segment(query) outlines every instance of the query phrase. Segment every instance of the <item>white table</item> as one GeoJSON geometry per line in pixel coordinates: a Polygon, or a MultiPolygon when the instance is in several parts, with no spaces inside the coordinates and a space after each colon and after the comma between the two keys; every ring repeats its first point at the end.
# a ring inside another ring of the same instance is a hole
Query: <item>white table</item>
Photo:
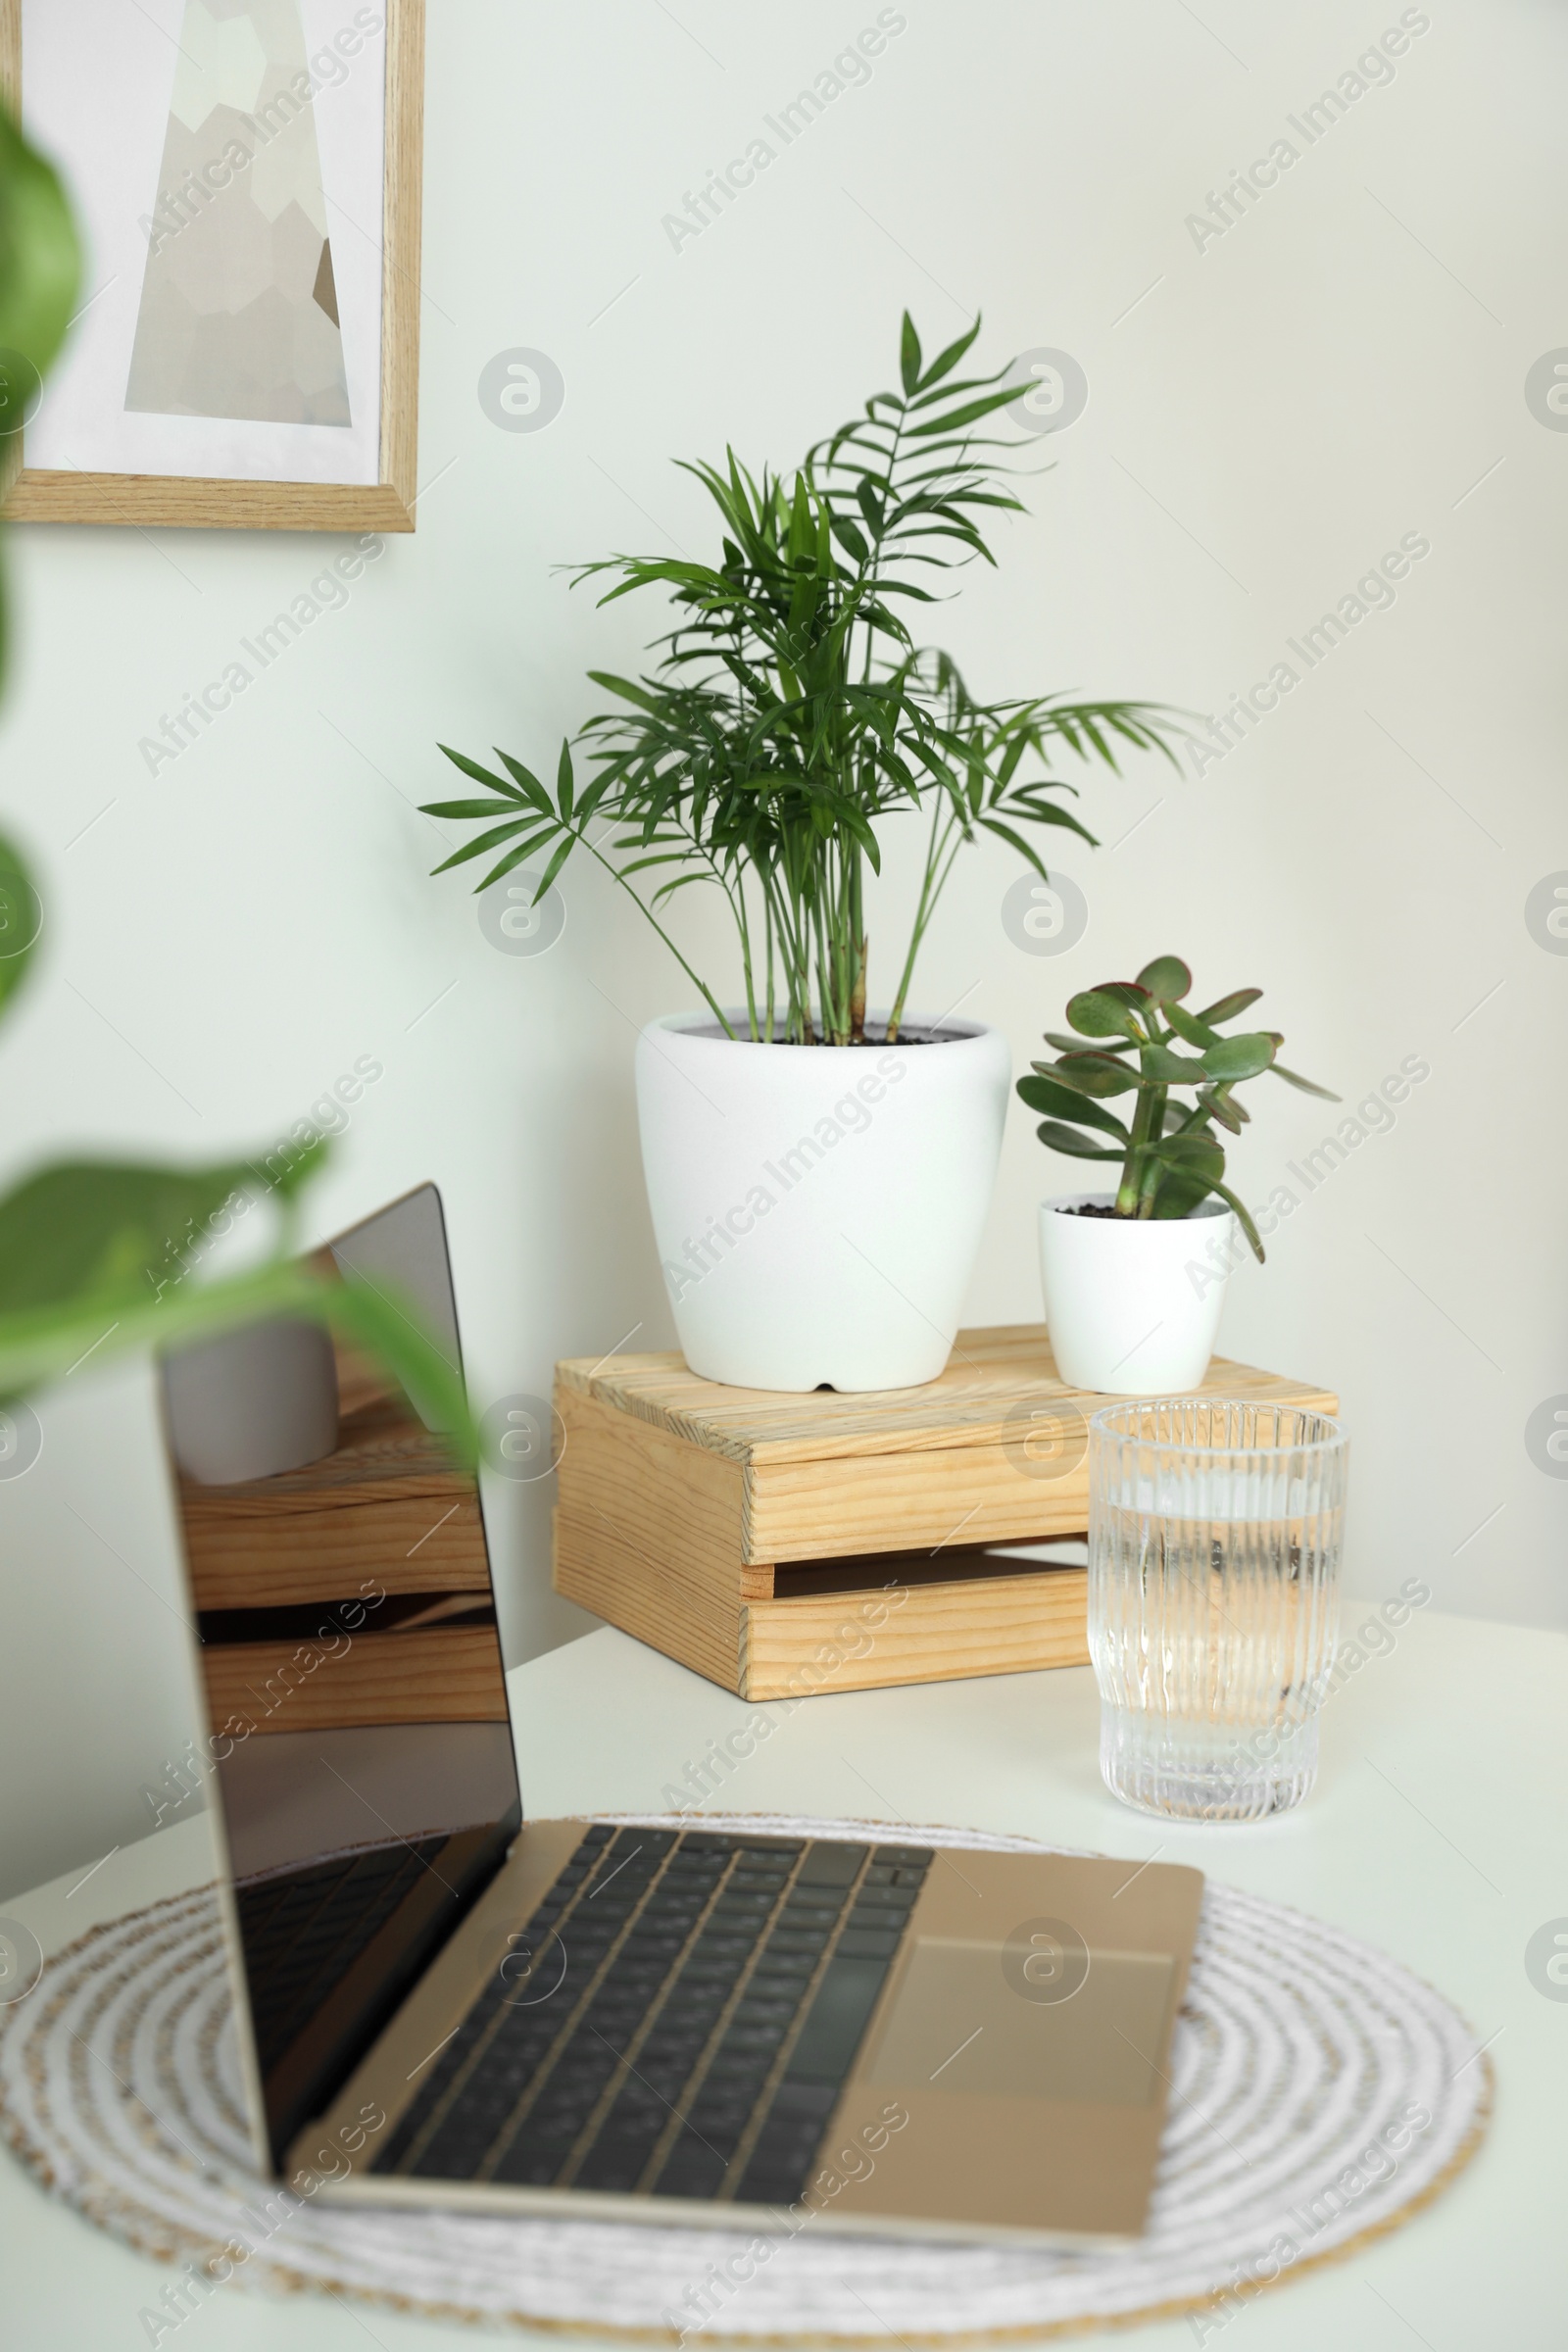
{"type": "MultiPolygon", "coordinates": [[[[1098,1780],[1096,1696],[1088,1669],[812,1698],[737,1768],[715,1804],[875,1820],[940,1822],[1020,1833],[1142,1860],[1153,1853],[1312,1911],[1385,1947],[1451,1997],[1492,2046],[1499,2105],[1487,2144],[1455,2187],[1390,2239],[1262,2297],[1223,2331],[1224,2352],[1391,2352],[1426,2344],[1432,2352],[1560,2352],[1568,2337],[1568,2003],[1546,1999],[1526,1978],[1524,1946],[1543,1922],[1568,1914],[1568,1638],[1420,1614],[1330,1704],[1319,1788],[1299,1811],[1260,1828],[1162,1827],[1119,1807],[1098,1780]]],[[[753,1710],[618,1633],[605,1630],[515,1670],[510,1677],[526,1808],[531,1815],[665,1808],[665,1786],[753,1710]]],[[[137,2316],[172,2275],[100,2234],[0,2159],[0,2342],[8,2352],[106,2352],[145,2341],[137,2316]]],[[[473,2333],[300,2296],[281,2303],[238,2291],[217,2295],[188,2324],[194,2352],[285,2346],[292,2352],[343,2352],[373,2339],[391,2352],[473,2352],[473,2333]]],[[[211,1876],[205,1821],[196,1818],[121,1851],[73,1895],[79,1873],[0,1907],[30,1925],[47,1954],[92,1926],[211,1876]]],[[[1132,2331],[1139,2345],[1191,2348],[1196,2336],[1185,2320],[1132,2331]]]]}

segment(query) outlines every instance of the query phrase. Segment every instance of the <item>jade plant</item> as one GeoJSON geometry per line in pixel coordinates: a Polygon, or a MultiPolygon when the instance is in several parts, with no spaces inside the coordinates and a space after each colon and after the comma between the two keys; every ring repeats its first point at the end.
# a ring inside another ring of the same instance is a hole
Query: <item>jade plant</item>
{"type": "Polygon", "coordinates": [[[1308,1094],[1335,1102],[1340,1098],[1279,1062],[1280,1032],[1256,1029],[1222,1032],[1260,999],[1260,988],[1236,989],[1195,1013],[1184,1006],[1194,982],[1188,965],[1176,956],[1158,956],[1132,982],[1106,982],[1074,995],[1065,1010],[1072,1034],[1045,1032],[1058,1057],[1017,1081],[1017,1093],[1029,1107],[1046,1114],[1036,1133],[1047,1148],[1074,1158],[1121,1163],[1112,1215],[1129,1219],[1171,1219],[1185,1217],[1214,1194],[1234,1211],[1259,1262],[1265,1254],[1255,1224],[1240,1198],[1225,1184],[1226,1157],[1214,1128],[1238,1135],[1250,1116],[1235,1093],[1239,1085],[1268,1072],[1308,1094]],[[1128,1121],[1106,1107],[1106,1098],[1136,1095],[1128,1121]]]}

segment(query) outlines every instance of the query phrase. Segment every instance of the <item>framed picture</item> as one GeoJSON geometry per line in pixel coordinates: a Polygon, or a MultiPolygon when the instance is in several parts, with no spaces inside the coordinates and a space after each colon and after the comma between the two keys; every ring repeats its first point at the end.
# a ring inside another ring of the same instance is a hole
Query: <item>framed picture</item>
{"type": "Polygon", "coordinates": [[[10,458],[5,514],[28,521],[360,531],[413,530],[416,489],[423,30],[421,0],[0,0],[0,78],[30,134],[66,174],[86,251],[82,303],[64,353],[10,458]]]}

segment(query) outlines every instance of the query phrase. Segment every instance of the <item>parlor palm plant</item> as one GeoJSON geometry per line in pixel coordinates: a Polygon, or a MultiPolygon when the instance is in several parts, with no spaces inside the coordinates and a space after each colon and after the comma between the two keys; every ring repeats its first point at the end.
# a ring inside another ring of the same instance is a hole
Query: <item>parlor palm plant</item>
{"type": "Polygon", "coordinates": [[[875,393],[858,416],[809,450],[792,477],[750,470],[728,450],[723,465],[686,464],[717,509],[721,546],[716,562],[617,556],[576,566],[576,579],[606,581],[602,605],[650,587],[666,591],[676,616],[642,677],[589,672],[615,706],[589,718],[578,739],[590,773],[581,779],[564,744],[553,790],[519,760],[498,751],[501,773],[444,746],[445,755],[488,796],[434,804],[428,813],[486,826],[436,871],[497,853],[478,889],[542,857],[537,900],[579,847],[609,870],[663,937],[728,1036],[737,1034],[716,996],[681,956],[660,919],[678,891],[703,882],[721,891],[736,930],[750,1041],[848,1045],[866,1039],[868,963],[867,875],[882,871],[882,820],[903,811],[925,821],[923,861],[908,937],[897,950],[885,1042],[899,1039],[917,957],[959,850],[983,831],[1002,838],[1047,879],[1038,841],[1050,827],[1095,838],[1061,799],[1074,789],[1055,769],[1063,759],[1116,772],[1118,750],[1169,750],[1177,716],[1134,701],[977,697],[951,654],[918,643],[911,622],[956,566],[996,562],[984,528],[990,515],[1023,512],[1004,453],[1022,446],[980,429],[1019,395],[1005,368],[981,376],[961,374],[980,321],[926,363],[912,320],[903,318],[899,390],[875,393]]]}

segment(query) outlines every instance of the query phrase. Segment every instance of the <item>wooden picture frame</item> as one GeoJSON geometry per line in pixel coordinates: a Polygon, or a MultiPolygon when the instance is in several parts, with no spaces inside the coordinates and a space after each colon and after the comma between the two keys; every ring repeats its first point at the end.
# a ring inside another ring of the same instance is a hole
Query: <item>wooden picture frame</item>
{"type": "MultiPolygon", "coordinates": [[[[424,0],[384,0],[386,54],[382,227],[379,480],[372,485],[44,469],[26,466],[24,434],[12,445],[0,469],[0,496],[6,520],[146,526],[347,532],[412,532],[416,526],[423,98],[424,0]]],[[[23,88],[22,0],[0,0],[0,95],[20,114],[23,88]]]]}

